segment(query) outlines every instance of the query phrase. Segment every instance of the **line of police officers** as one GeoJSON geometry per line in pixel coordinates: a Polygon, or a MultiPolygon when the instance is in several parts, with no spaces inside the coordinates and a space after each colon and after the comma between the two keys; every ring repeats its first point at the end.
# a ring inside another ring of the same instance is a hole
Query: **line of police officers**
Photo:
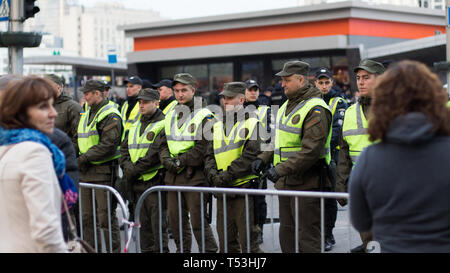
{"type": "MultiPolygon", "coordinates": [[[[196,79],[188,73],[175,74],[173,81],[163,80],[152,88],[142,89],[142,80],[132,76],[127,83],[127,100],[119,111],[116,104],[108,100],[104,93],[106,83],[89,79],[81,90],[87,103],[77,125],[78,165],[82,182],[113,186],[118,176],[118,164],[124,172],[122,183],[131,189],[130,200],[137,200],[145,190],[155,185],[202,186],[240,188],[261,188],[267,178],[280,190],[323,191],[346,191],[346,185],[353,164],[364,147],[370,144],[367,139],[367,113],[370,103],[369,92],[373,78],[384,71],[382,64],[364,59],[355,70],[361,98],[343,114],[347,106],[345,101],[332,91],[333,79],[330,71],[323,67],[317,72],[315,84],[308,82],[309,64],[299,61],[288,61],[279,73],[287,100],[272,118],[275,125],[270,138],[270,109],[255,103],[254,82],[231,82],[224,85],[222,95],[222,116],[216,115],[195,95],[196,79]],[[273,145],[273,150],[262,149],[270,140],[273,145]],[[248,106],[253,106],[254,111],[248,111],[248,106]]],[[[141,213],[141,244],[143,252],[169,252],[167,230],[169,225],[178,251],[190,252],[193,234],[202,252],[202,222],[205,238],[205,252],[216,252],[218,247],[205,214],[201,215],[199,193],[181,192],[182,234],[179,229],[178,196],[174,191],[164,195],[162,224],[163,244],[159,245],[159,211],[157,193],[152,194],[145,200],[141,213]]],[[[265,220],[264,212],[262,222],[255,219],[260,217],[254,207],[265,207],[264,199],[249,197],[250,245],[248,250],[247,242],[245,198],[241,195],[227,196],[227,238],[225,243],[223,219],[223,199],[217,195],[217,230],[219,237],[219,250],[231,252],[261,252],[257,237],[265,220]]],[[[318,198],[299,198],[299,252],[320,252],[320,204],[318,198]]],[[[295,197],[279,197],[279,213],[280,221],[279,240],[283,252],[295,252],[295,197]]],[[[83,209],[82,214],[84,238],[94,246],[93,215],[90,191],[82,189],[83,209]]],[[[331,199],[326,201],[326,251],[334,245],[333,229],[337,211],[336,200],[331,199]]],[[[106,193],[98,192],[96,196],[98,226],[106,231],[108,225],[106,193]]],[[[120,241],[117,218],[112,216],[112,243],[114,252],[120,252],[120,241]]],[[[364,244],[371,237],[362,235],[364,244]]],[[[344,206],[346,200],[337,200],[344,206]]],[[[109,238],[105,235],[106,242],[109,246],[109,238]]]]}

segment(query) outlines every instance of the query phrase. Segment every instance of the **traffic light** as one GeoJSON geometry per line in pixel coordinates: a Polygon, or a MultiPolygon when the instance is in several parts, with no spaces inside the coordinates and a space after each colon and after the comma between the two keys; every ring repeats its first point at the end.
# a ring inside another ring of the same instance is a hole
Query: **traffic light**
{"type": "Polygon", "coordinates": [[[39,7],[35,6],[35,4],[36,0],[24,0],[24,20],[25,20],[31,17],[35,17],[33,16],[40,11],[39,7]]]}

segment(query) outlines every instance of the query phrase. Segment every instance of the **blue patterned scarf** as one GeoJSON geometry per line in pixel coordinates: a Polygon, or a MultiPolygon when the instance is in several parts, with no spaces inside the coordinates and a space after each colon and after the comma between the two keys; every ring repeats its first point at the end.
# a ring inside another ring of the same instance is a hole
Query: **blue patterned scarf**
{"type": "MultiPolygon", "coordinates": [[[[76,203],[78,195],[77,190],[73,181],[65,172],[65,157],[61,150],[53,144],[45,134],[37,130],[25,128],[17,129],[3,129],[0,125],[0,145],[6,145],[15,144],[26,141],[31,141],[36,142],[42,144],[48,148],[52,155],[53,163],[55,171],[59,181],[59,184],[64,195],[64,198],[69,208],[76,203]]],[[[64,213],[64,206],[63,211],[64,213]]]]}

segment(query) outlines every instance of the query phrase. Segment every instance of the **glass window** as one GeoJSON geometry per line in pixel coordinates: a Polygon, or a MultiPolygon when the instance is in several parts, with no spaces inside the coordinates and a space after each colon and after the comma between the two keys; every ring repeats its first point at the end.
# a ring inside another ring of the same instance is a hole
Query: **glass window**
{"type": "Polygon", "coordinates": [[[203,93],[207,89],[208,83],[208,76],[207,65],[205,64],[202,64],[198,65],[191,65],[185,66],[183,67],[183,71],[184,73],[188,73],[195,77],[197,80],[197,92],[203,93]]]}
{"type": "Polygon", "coordinates": [[[309,64],[310,66],[310,74],[313,73],[321,67],[325,67],[330,68],[331,66],[330,62],[330,58],[329,56],[326,56],[322,57],[309,57],[301,58],[300,60],[305,62],[309,64]]]}
{"type": "Polygon", "coordinates": [[[255,80],[260,84],[262,84],[263,80],[263,62],[261,61],[249,61],[247,62],[243,62],[242,65],[242,76],[241,80],[244,81],[251,79],[255,80]]]}
{"type": "Polygon", "coordinates": [[[183,67],[181,66],[166,66],[161,68],[161,78],[164,79],[173,79],[173,77],[175,74],[182,73],[183,69],[182,71],[183,67]]]}
{"type": "Polygon", "coordinates": [[[210,89],[206,91],[218,90],[222,90],[224,83],[233,81],[233,63],[229,62],[225,63],[221,63],[209,64],[209,82],[208,89],[210,89]]]}

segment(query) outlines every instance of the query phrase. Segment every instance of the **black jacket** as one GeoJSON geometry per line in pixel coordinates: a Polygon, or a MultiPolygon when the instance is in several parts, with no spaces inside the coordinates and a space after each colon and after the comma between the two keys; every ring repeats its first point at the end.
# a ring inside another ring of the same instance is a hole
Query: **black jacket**
{"type": "MultiPolygon", "coordinates": [[[[336,109],[332,117],[332,133],[330,146],[332,159],[336,162],[338,161],[338,154],[339,150],[337,148],[339,141],[339,137],[341,133],[344,118],[345,114],[345,110],[349,107],[346,102],[345,99],[341,99],[337,103],[336,109]]],[[[334,85],[333,87],[328,93],[324,95],[324,100],[329,106],[329,101],[333,98],[337,97],[341,97],[338,88],[337,90],[334,85]]],[[[330,109],[331,111],[334,109],[330,109]]]]}
{"type": "Polygon", "coordinates": [[[78,189],[79,187],[79,177],[78,168],[75,151],[71,139],[64,132],[59,129],[55,128],[53,133],[50,135],[48,135],[49,139],[62,151],[66,159],[66,172],[73,181],[78,189]]]}
{"type": "Polygon", "coordinates": [[[353,226],[359,231],[372,231],[374,240],[380,242],[381,252],[450,252],[450,170],[449,166],[450,158],[450,136],[438,136],[432,132],[432,126],[423,113],[410,113],[391,122],[386,138],[380,143],[369,146],[360,154],[353,170],[349,181],[350,203],[350,215],[353,226]]]}

